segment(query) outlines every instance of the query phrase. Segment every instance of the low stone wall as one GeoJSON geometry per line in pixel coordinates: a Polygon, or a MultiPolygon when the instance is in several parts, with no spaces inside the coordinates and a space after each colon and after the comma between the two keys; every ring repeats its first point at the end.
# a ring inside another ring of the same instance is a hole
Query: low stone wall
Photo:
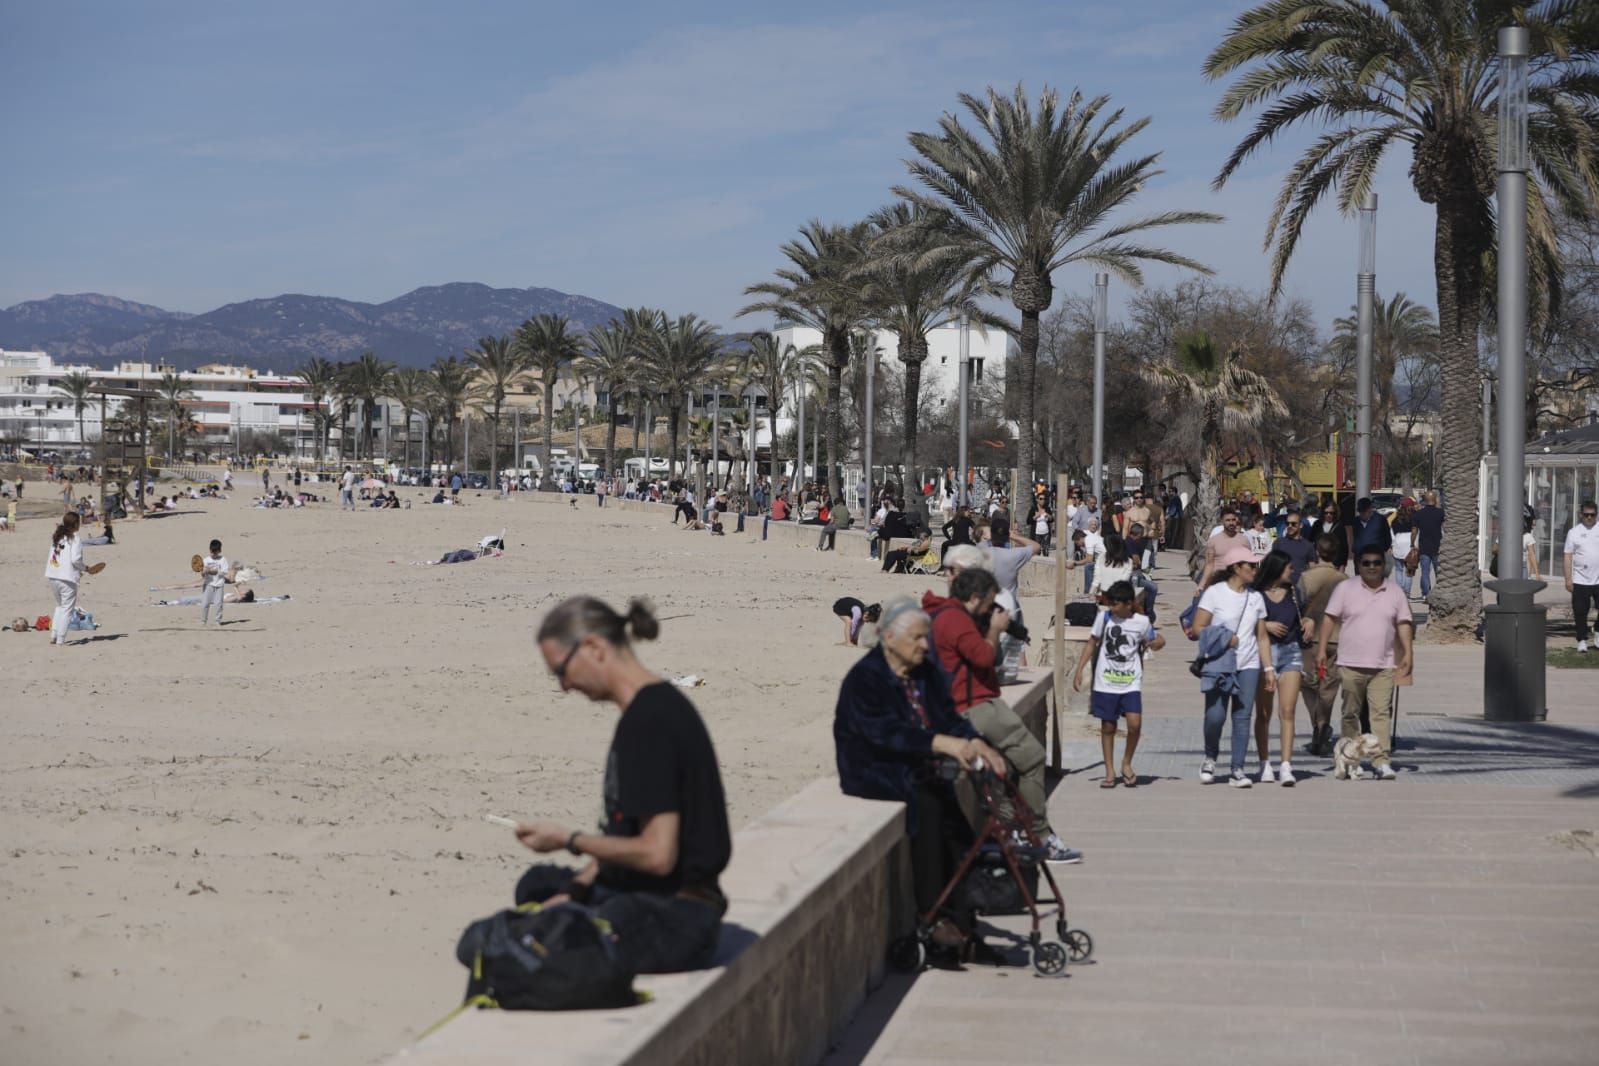
{"type": "Polygon", "coordinates": [[[814,783],[735,834],[732,861],[721,882],[730,902],[715,968],[697,973],[640,977],[635,986],[650,992],[653,1001],[630,1009],[555,1013],[470,1011],[400,1054],[392,1063],[506,1066],[536,1062],[550,1066],[716,1066],[727,1063],[809,1066],[820,1060],[882,977],[889,938],[911,922],[903,805],[843,797],[835,779],[814,783]]]}

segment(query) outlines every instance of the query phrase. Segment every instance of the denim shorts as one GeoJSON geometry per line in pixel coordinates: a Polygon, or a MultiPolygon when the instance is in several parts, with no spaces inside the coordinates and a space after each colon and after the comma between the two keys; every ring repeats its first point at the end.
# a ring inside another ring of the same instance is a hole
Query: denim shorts
{"type": "Polygon", "coordinates": [[[1272,645],[1272,664],[1278,676],[1291,672],[1304,673],[1303,650],[1295,639],[1272,645]]]}

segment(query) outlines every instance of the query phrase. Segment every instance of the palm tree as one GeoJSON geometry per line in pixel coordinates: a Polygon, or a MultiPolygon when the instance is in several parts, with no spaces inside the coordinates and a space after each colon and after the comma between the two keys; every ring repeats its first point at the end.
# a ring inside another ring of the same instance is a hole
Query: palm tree
{"type": "MultiPolygon", "coordinates": [[[[1599,198],[1599,138],[1595,138],[1599,85],[1593,66],[1599,35],[1591,4],[1554,0],[1415,3],[1391,0],[1384,6],[1347,0],[1272,0],[1241,15],[1203,66],[1212,80],[1240,72],[1214,109],[1217,118],[1230,121],[1259,106],[1263,111],[1214,181],[1220,188],[1250,156],[1309,119],[1328,128],[1288,170],[1266,229],[1266,245],[1274,245],[1272,288],[1276,292],[1309,214],[1335,186],[1340,210],[1348,216],[1370,191],[1387,149],[1401,143],[1411,147],[1410,181],[1421,201],[1435,205],[1434,256],[1443,387],[1439,451],[1441,483],[1451,511],[1463,517],[1478,512],[1479,333],[1493,246],[1494,143],[1497,135],[1497,30],[1519,20],[1531,36],[1528,229],[1533,278],[1555,294],[1560,277],[1552,220],[1557,212],[1589,219],[1599,198]]],[[[1482,609],[1474,521],[1446,524],[1428,632],[1457,640],[1474,640],[1482,609]]]]}
{"type": "Polygon", "coordinates": [[[318,463],[325,461],[328,444],[327,436],[331,423],[330,415],[324,408],[324,401],[334,392],[338,371],[335,365],[325,358],[313,357],[295,371],[294,375],[303,381],[312,406],[314,432],[320,432],[320,446],[318,450],[318,463]]]}
{"type": "Polygon", "coordinates": [[[1001,327],[1005,325],[981,310],[977,298],[995,293],[986,276],[973,277],[965,264],[954,258],[928,257],[942,242],[925,208],[901,202],[882,209],[870,218],[876,235],[872,245],[873,253],[863,266],[863,278],[869,286],[869,301],[879,308],[878,323],[897,337],[898,356],[904,367],[904,400],[902,464],[915,467],[922,371],[929,352],[929,332],[964,315],[980,323],[1001,327]]]}
{"type": "Polygon", "coordinates": [[[639,365],[627,328],[621,323],[614,321],[604,326],[590,329],[585,337],[586,350],[582,362],[593,378],[597,389],[606,393],[608,421],[604,469],[607,477],[615,470],[615,450],[618,412],[621,397],[636,381],[639,365]]]}
{"type": "Polygon", "coordinates": [[[752,379],[766,391],[771,447],[770,467],[774,483],[782,466],[776,426],[786,393],[801,369],[801,363],[805,358],[793,344],[781,345],[771,333],[757,332],[749,336],[749,350],[746,356],[752,379]]]}
{"type": "MultiPolygon", "coordinates": [[[[414,414],[419,411],[426,412],[431,388],[431,378],[427,372],[418,368],[402,367],[394,371],[390,380],[389,390],[394,400],[401,405],[405,424],[405,466],[410,469],[412,424],[414,414]]],[[[424,454],[424,466],[427,459],[424,454]]]]}
{"type": "Polygon", "coordinates": [[[187,421],[187,413],[184,403],[195,398],[188,388],[180,373],[169,371],[164,373],[156,387],[166,418],[168,429],[168,446],[166,457],[170,463],[175,453],[177,428],[180,421],[187,421]]]}
{"type": "Polygon", "coordinates": [[[775,280],[746,287],[744,294],[763,297],[737,312],[741,316],[761,311],[775,314],[780,321],[817,329],[822,335],[822,345],[827,355],[826,450],[829,486],[835,498],[841,494],[840,445],[841,430],[839,397],[843,371],[850,364],[850,334],[868,322],[871,310],[865,289],[858,279],[871,235],[871,224],[827,225],[813,219],[802,227],[799,240],[786,242],[781,249],[792,265],[775,271],[775,280]]]}
{"type": "Polygon", "coordinates": [[[725,355],[716,327],[688,313],[668,323],[664,329],[651,337],[646,352],[646,374],[653,388],[663,396],[669,412],[669,471],[676,465],[680,425],[686,398],[690,389],[700,387],[725,355]]]}
{"type": "Polygon", "coordinates": [[[497,481],[501,468],[498,449],[503,405],[509,391],[521,384],[529,368],[528,356],[506,336],[480,338],[477,349],[467,351],[467,360],[477,371],[479,378],[477,391],[480,397],[490,405],[489,420],[492,426],[491,449],[491,468],[497,481]]]}
{"type": "Polygon", "coordinates": [[[553,486],[551,449],[554,420],[554,388],[562,373],[573,361],[581,357],[584,351],[581,338],[571,331],[571,322],[564,316],[546,313],[525,321],[517,330],[515,344],[527,360],[529,369],[536,370],[543,390],[543,413],[544,435],[542,454],[541,484],[546,489],[553,486]]]}
{"type": "Polygon", "coordinates": [[[1185,255],[1127,239],[1160,227],[1223,221],[1209,212],[1168,211],[1111,224],[1108,216],[1127,207],[1148,182],[1160,174],[1158,153],[1115,162],[1118,151],[1151,121],[1144,117],[1121,127],[1122,110],[1105,115],[1106,95],[1087,100],[1075,89],[1062,108],[1058,92],[1045,87],[1035,109],[1020,84],[1008,98],[989,88],[984,98],[962,93],[959,99],[981,132],[980,138],[948,112],[940,121],[938,134],[915,132],[908,137],[919,158],[906,162],[911,175],[927,192],[896,186],[895,193],[925,213],[904,239],[920,231],[932,233],[939,250],[916,257],[923,264],[950,258],[981,274],[1000,269],[1009,275],[1008,294],[1021,319],[1018,341],[1020,377],[1018,463],[1025,477],[1035,472],[1037,360],[1040,316],[1053,302],[1053,272],[1072,264],[1091,265],[1114,273],[1132,285],[1142,284],[1142,262],[1166,263],[1208,274],[1212,271],[1185,255]]]}
{"type": "Polygon", "coordinates": [[[89,374],[81,372],[73,372],[66,375],[57,383],[56,389],[72,400],[79,431],[79,447],[86,445],[83,419],[83,413],[88,405],[90,390],[93,386],[93,379],[89,374]]]}
{"type": "Polygon", "coordinates": [[[393,365],[381,359],[376,353],[369,350],[362,353],[347,369],[347,381],[352,396],[360,401],[362,406],[362,429],[357,441],[357,458],[361,457],[362,444],[365,444],[366,457],[371,460],[375,455],[376,428],[373,424],[372,414],[379,398],[387,392],[393,365]]]}
{"type": "Polygon", "coordinates": [[[471,376],[471,368],[457,357],[437,358],[430,372],[430,391],[440,417],[444,419],[445,437],[446,467],[454,469],[453,428],[458,412],[463,409],[469,396],[471,376]]]}
{"type": "Polygon", "coordinates": [[[1243,366],[1238,348],[1222,353],[1203,330],[1180,335],[1172,363],[1154,363],[1140,369],[1145,378],[1166,392],[1174,408],[1189,410],[1197,414],[1201,464],[1193,527],[1199,531],[1190,554],[1190,571],[1197,573],[1202,565],[1206,531],[1214,525],[1218,511],[1224,434],[1247,438],[1254,436],[1268,418],[1287,418],[1288,409],[1268,379],[1243,366]]]}
{"type": "MultiPolygon", "coordinates": [[[[1378,294],[1374,298],[1372,360],[1372,423],[1387,455],[1395,442],[1391,422],[1396,398],[1393,384],[1401,361],[1419,358],[1435,359],[1439,336],[1436,322],[1430,309],[1412,302],[1405,293],[1399,292],[1387,301],[1378,294]]],[[[1343,366],[1352,366],[1358,340],[1358,308],[1351,308],[1351,315],[1335,319],[1331,346],[1343,366]]]]}

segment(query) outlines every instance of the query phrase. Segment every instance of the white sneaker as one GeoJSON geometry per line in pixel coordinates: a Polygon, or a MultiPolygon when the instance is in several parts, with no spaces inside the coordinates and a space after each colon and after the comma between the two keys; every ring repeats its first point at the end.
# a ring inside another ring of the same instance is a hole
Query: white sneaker
{"type": "Polygon", "coordinates": [[[1589,646],[1587,640],[1582,640],[1577,642],[1577,651],[1581,653],[1585,653],[1589,650],[1589,646]]]}
{"type": "Polygon", "coordinates": [[[1247,789],[1252,787],[1252,782],[1243,771],[1235,771],[1232,776],[1229,782],[1230,787],[1240,789],[1247,789]]]}
{"type": "Polygon", "coordinates": [[[1270,762],[1262,762],[1259,774],[1259,779],[1260,783],[1265,784],[1275,783],[1275,778],[1270,762]]]}
{"type": "Polygon", "coordinates": [[[1397,775],[1391,765],[1385,763],[1375,768],[1378,780],[1390,781],[1395,780],[1397,775]]]}
{"type": "Polygon", "coordinates": [[[1206,760],[1202,766],[1199,777],[1201,784],[1209,784],[1214,781],[1216,765],[1214,760],[1206,760]]]}
{"type": "Polygon", "coordinates": [[[1282,786],[1291,787],[1295,785],[1296,779],[1292,771],[1290,763],[1284,762],[1279,765],[1278,774],[1278,781],[1282,786]]]}

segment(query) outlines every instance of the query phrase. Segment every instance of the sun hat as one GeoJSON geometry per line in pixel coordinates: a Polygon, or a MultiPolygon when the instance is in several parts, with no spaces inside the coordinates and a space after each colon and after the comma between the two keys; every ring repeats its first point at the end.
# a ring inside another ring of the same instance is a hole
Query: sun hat
{"type": "Polygon", "coordinates": [[[1259,564],[1263,556],[1252,551],[1246,543],[1235,545],[1228,549],[1217,561],[1217,568],[1223,570],[1230,569],[1233,565],[1246,562],[1259,564]]]}

